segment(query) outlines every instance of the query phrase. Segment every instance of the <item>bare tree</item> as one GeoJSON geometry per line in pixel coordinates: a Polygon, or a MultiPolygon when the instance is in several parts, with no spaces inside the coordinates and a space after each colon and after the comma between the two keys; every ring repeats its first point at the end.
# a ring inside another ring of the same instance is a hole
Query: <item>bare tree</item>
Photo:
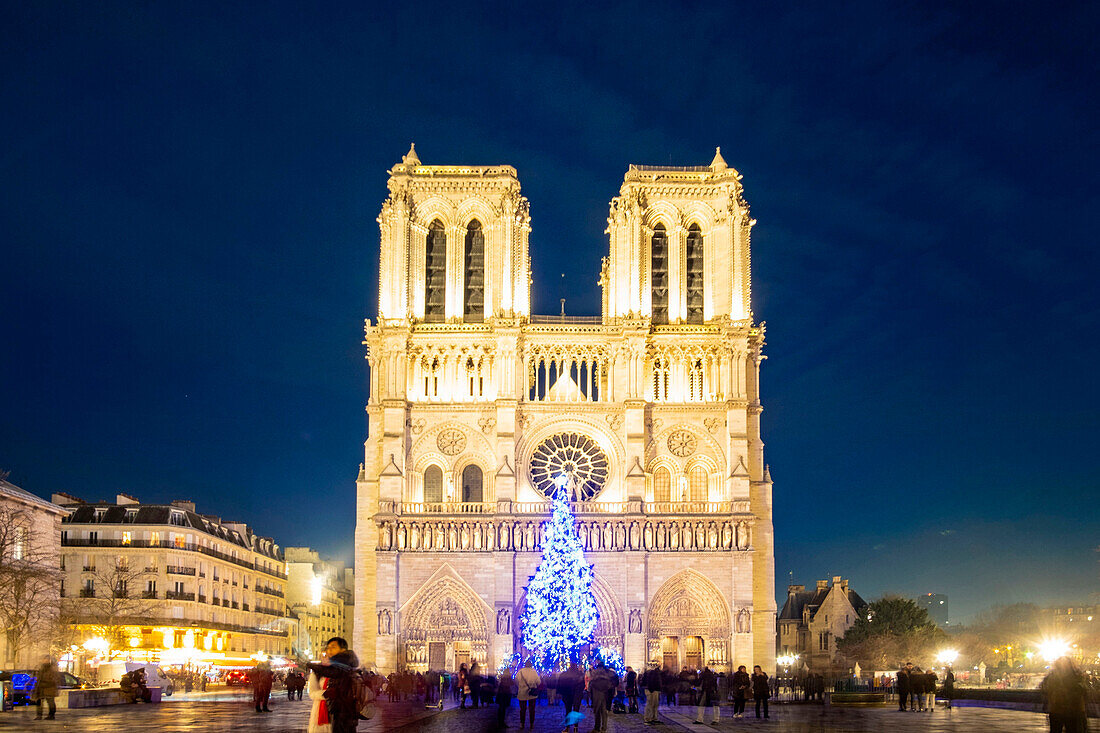
{"type": "Polygon", "coordinates": [[[9,662],[15,661],[21,651],[37,641],[47,641],[58,616],[60,575],[58,550],[46,533],[35,531],[36,521],[40,521],[30,509],[14,503],[1,503],[0,508],[0,629],[6,638],[9,662]]]}
{"type": "Polygon", "coordinates": [[[84,627],[106,640],[112,652],[126,648],[128,626],[147,624],[158,607],[155,596],[141,589],[145,582],[157,576],[146,568],[133,565],[127,555],[99,555],[96,559],[96,567],[91,571],[90,584],[69,592],[60,612],[70,625],[84,627]]]}

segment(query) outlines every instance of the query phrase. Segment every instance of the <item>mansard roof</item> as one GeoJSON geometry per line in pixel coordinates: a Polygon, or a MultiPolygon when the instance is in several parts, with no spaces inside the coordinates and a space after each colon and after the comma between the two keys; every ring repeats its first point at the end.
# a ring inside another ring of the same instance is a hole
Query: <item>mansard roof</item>
{"type": "Polygon", "coordinates": [[[62,519],[63,524],[130,525],[159,525],[196,530],[249,550],[257,552],[273,559],[282,560],[281,553],[272,538],[258,536],[245,526],[244,533],[232,527],[225,526],[218,517],[205,516],[186,509],[168,504],[140,504],[120,505],[107,502],[101,502],[96,504],[81,504],[74,507],[66,518],[62,519]],[[175,522],[171,521],[173,513],[181,519],[175,522]]]}
{"type": "MultiPolygon", "coordinates": [[[[784,620],[801,621],[804,617],[804,611],[809,610],[809,620],[813,620],[818,610],[824,603],[830,591],[842,588],[838,583],[834,585],[822,588],[817,588],[807,591],[803,590],[789,592],[787,599],[779,613],[778,620],[784,620]]],[[[847,591],[847,599],[857,611],[867,605],[866,601],[857,593],[849,587],[847,591]]]]}

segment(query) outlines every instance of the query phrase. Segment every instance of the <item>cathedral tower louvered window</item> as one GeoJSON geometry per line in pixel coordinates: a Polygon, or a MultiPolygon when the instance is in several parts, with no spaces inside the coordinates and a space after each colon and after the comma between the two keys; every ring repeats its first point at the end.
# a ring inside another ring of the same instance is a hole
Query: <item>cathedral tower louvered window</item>
{"type": "Polygon", "coordinates": [[[659,358],[654,360],[653,365],[653,401],[668,401],[669,397],[670,370],[668,362],[663,359],[659,358]]]}
{"type": "Polygon", "coordinates": [[[424,503],[439,503],[443,501],[443,476],[441,468],[435,465],[427,467],[424,473],[424,503]]]}
{"type": "Polygon", "coordinates": [[[446,234],[442,223],[438,220],[434,220],[431,224],[426,238],[425,255],[425,305],[424,316],[426,322],[442,322],[445,317],[446,267],[446,234]]]}
{"type": "Polygon", "coordinates": [[[475,219],[470,222],[467,229],[464,252],[464,320],[471,321],[482,321],[484,314],[485,254],[485,241],[481,223],[475,219]]]}
{"type": "Polygon", "coordinates": [[[663,224],[657,224],[654,229],[651,241],[651,248],[650,259],[652,324],[667,324],[669,320],[668,312],[669,304],[668,245],[667,233],[663,224]]]}
{"type": "Polygon", "coordinates": [[[692,224],[688,229],[686,244],[686,311],[688,323],[703,323],[703,250],[703,236],[698,224],[692,224]]]}
{"type": "Polygon", "coordinates": [[[694,360],[691,363],[688,375],[689,401],[702,401],[705,399],[704,392],[704,366],[702,360],[694,360]]]}

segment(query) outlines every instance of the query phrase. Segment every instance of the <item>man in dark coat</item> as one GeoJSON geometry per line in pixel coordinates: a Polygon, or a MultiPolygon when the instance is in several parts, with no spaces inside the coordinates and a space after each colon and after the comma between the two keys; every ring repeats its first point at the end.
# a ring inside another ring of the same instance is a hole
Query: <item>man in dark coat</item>
{"type": "Polygon", "coordinates": [[[43,719],[42,710],[42,703],[44,699],[47,703],[48,713],[47,719],[55,719],[56,709],[55,697],[57,697],[60,678],[57,668],[49,656],[43,656],[37,673],[33,695],[36,701],[37,713],[35,719],[39,720],[43,719]]]}
{"type": "Polygon", "coordinates": [[[598,660],[591,671],[589,683],[589,689],[594,717],[594,733],[601,733],[607,729],[607,714],[611,692],[617,685],[617,677],[598,660]]]}
{"type": "Polygon", "coordinates": [[[274,675],[269,661],[265,660],[258,663],[249,673],[249,678],[253,686],[253,700],[256,713],[271,712],[268,704],[273,683],[274,675]]]}
{"type": "Polygon", "coordinates": [[[899,711],[907,711],[906,704],[911,692],[911,682],[909,672],[907,668],[903,666],[898,671],[896,677],[896,685],[899,703],[899,711]]]}
{"type": "Polygon", "coordinates": [[[359,663],[357,656],[348,647],[347,641],[340,637],[334,637],[328,641],[325,651],[326,659],[320,663],[311,663],[307,666],[319,677],[329,677],[329,682],[324,695],[332,727],[332,733],[354,733],[358,723],[359,715],[358,706],[354,694],[352,675],[356,673],[359,663]]]}
{"type": "MultiPolygon", "coordinates": [[[[564,713],[579,712],[584,690],[584,674],[577,665],[575,660],[571,660],[569,668],[558,676],[558,694],[563,698],[564,713]]],[[[578,729],[578,724],[573,725],[574,732],[578,729]]]]}
{"type": "Polygon", "coordinates": [[[1086,733],[1088,725],[1087,720],[1088,684],[1085,677],[1069,657],[1061,657],[1053,663],[1051,672],[1046,676],[1040,685],[1040,690],[1048,712],[1051,733],[1086,733]]]}
{"type": "Polygon", "coordinates": [[[950,709],[952,706],[952,701],[954,693],[955,677],[952,669],[948,667],[945,674],[943,686],[943,693],[946,703],[946,707],[950,709]]]}
{"type": "Polygon", "coordinates": [[[699,678],[700,693],[695,722],[702,724],[705,723],[705,710],[710,707],[713,711],[713,722],[718,723],[720,716],[720,708],[718,702],[717,678],[713,671],[707,666],[703,670],[699,678]]]}
{"type": "Polygon", "coordinates": [[[661,673],[658,667],[655,665],[643,674],[642,685],[645,691],[646,697],[646,703],[643,718],[644,722],[648,724],[657,724],[659,699],[661,690],[661,673]]]}

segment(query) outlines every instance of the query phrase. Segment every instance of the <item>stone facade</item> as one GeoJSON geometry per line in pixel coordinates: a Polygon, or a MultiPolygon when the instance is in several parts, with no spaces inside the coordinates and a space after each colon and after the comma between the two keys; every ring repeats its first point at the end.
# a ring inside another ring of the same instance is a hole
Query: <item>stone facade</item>
{"type": "Polygon", "coordinates": [[[57,505],[40,498],[0,477],[0,581],[5,585],[0,591],[0,609],[7,624],[18,624],[18,628],[0,635],[0,669],[36,667],[42,655],[49,652],[53,625],[60,600],[59,574],[61,530],[61,519],[67,512],[57,505]]]}
{"type": "Polygon", "coordinates": [[[338,635],[349,640],[353,637],[351,621],[354,609],[352,603],[354,576],[342,562],[323,561],[317,552],[306,547],[286,547],[284,554],[287,571],[286,601],[288,610],[298,621],[297,639],[294,645],[297,652],[311,659],[320,659],[328,639],[338,635]]]}
{"type": "Polygon", "coordinates": [[[831,581],[819,580],[813,590],[807,591],[804,585],[789,585],[787,599],[779,615],[777,634],[777,647],[781,655],[796,655],[800,658],[796,668],[806,668],[813,672],[835,671],[840,663],[836,643],[854,623],[867,604],[840,576],[834,576],[831,581]]]}
{"type": "Polygon", "coordinates": [[[471,659],[493,666],[519,647],[525,585],[539,563],[541,532],[553,493],[567,490],[595,577],[599,644],[617,648],[635,668],[649,661],[729,670],[734,663],[774,668],[775,615],[771,487],[760,437],[759,375],[765,331],[750,315],[749,238],[752,223],[738,174],[717,153],[711,165],[687,168],[630,166],[608,216],[609,251],[600,274],[604,312],[588,319],[530,314],[529,209],[513,167],[426,166],[412,149],[389,173],[389,194],[378,220],[381,232],[379,316],[365,328],[370,369],[369,432],[357,485],[355,650],[382,670],[448,668],[471,659]]]}

